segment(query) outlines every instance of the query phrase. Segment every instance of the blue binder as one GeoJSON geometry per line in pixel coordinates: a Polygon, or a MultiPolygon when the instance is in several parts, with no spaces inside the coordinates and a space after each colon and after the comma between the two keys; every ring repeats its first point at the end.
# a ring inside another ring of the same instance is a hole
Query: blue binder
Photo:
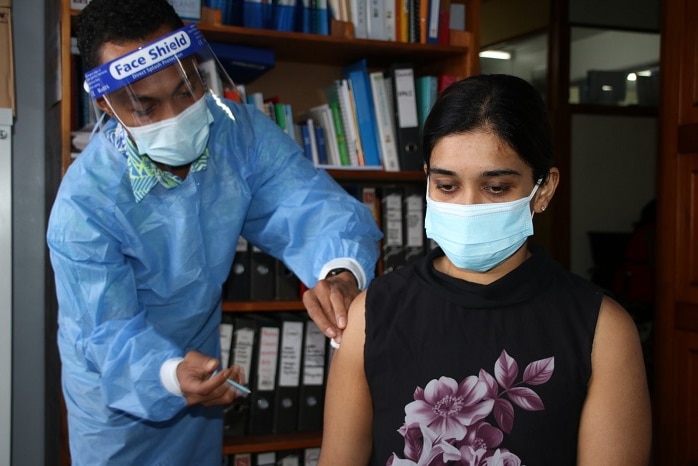
{"type": "Polygon", "coordinates": [[[368,72],[366,60],[362,59],[343,68],[342,73],[344,77],[350,79],[353,92],[359,131],[366,166],[372,166],[381,167],[381,162],[377,134],[377,124],[375,116],[374,103],[368,72]]]}

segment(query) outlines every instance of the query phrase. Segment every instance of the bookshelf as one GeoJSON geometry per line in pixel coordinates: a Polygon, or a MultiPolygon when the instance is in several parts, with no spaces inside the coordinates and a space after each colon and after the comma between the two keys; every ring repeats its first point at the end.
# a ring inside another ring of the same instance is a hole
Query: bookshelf
{"type": "MultiPolygon", "coordinates": [[[[284,102],[291,104],[297,116],[312,107],[326,102],[322,89],[341,76],[340,68],[364,57],[371,70],[387,70],[392,63],[411,63],[416,75],[449,73],[464,77],[479,72],[480,0],[450,0],[466,6],[466,32],[460,34],[456,45],[440,45],[405,43],[353,38],[342,36],[310,34],[238,27],[219,24],[206,15],[206,21],[199,21],[198,26],[208,40],[212,41],[273,49],[276,55],[276,66],[254,82],[247,85],[247,93],[259,91],[267,95],[282,95],[284,102]]],[[[62,0],[61,21],[61,87],[62,94],[61,111],[61,173],[65,173],[71,162],[71,97],[82,84],[82,78],[74,75],[71,53],[71,31],[79,11],[71,9],[69,0],[62,0]]],[[[281,434],[224,438],[223,455],[318,447],[321,441],[321,432],[281,434]]],[[[330,174],[341,183],[352,183],[378,185],[398,184],[423,186],[424,174],[419,171],[386,172],[379,170],[329,170],[330,174]]],[[[302,301],[223,302],[224,313],[289,311],[304,312],[302,301]]],[[[63,442],[62,447],[67,456],[67,442],[63,442]]]]}

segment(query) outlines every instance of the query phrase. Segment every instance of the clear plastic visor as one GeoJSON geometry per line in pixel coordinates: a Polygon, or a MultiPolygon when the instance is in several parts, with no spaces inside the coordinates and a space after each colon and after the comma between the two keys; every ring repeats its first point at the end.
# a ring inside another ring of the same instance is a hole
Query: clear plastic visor
{"type": "MultiPolygon", "coordinates": [[[[220,64],[200,32],[195,25],[189,25],[165,35],[107,63],[87,72],[85,82],[98,116],[105,112],[118,119],[120,123],[128,128],[148,125],[174,118],[199,100],[205,93],[209,92],[235,100],[240,98],[233,82],[220,64]]],[[[97,118],[101,127],[109,118],[97,118]]]]}

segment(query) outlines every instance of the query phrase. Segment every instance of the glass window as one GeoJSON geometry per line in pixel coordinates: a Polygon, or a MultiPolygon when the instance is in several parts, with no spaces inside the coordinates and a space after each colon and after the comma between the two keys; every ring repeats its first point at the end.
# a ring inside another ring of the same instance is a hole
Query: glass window
{"type": "Polygon", "coordinates": [[[547,60],[548,38],[547,33],[541,33],[532,36],[484,48],[480,54],[480,68],[482,73],[500,73],[514,75],[526,80],[539,90],[544,99],[546,98],[547,86],[547,60]]]}
{"type": "Polygon", "coordinates": [[[570,85],[569,102],[583,104],[625,106],[637,105],[642,106],[656,106],[658,102],[660,37],[658,33],[637,32],[581,27],[573,27],[571,31],[570,68],[570,85]]]}

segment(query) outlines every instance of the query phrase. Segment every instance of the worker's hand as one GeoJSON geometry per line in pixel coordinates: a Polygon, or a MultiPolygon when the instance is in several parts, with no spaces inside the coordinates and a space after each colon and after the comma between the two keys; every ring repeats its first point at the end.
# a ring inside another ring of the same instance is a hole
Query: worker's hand
{"type": "Polygon", "coordinates": [[[237,366],[225,369],[213,375],[219,364],[218,360],[197,351],[192,350],[185,355],[184,359],[177,367],[177,375],[182,393],[186,399],[188,405],[201,404],[206,406],[221,405],[228,405],[238,396],[237,392],[228,385],[225,378],[229,378],[244,384],[244,375],[242,369],[237,366]]]}
{"type": "Polygon", "coordinates": [[[333,338],[335,342],[340,343],[342,333],[347,321],[347,311],[351,302],[360,293],[354,276],[347,271],[334,276],[318,281],[315,287],[303,293],[303,302],[309,315],[321,331],[329,338],[333,338]]]}

